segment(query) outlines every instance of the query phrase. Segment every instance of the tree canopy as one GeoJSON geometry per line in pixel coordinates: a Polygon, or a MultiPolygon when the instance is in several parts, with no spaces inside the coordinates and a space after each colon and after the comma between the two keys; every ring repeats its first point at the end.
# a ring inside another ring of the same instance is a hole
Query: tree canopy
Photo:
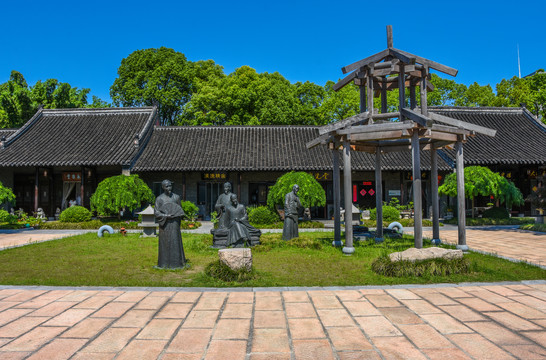
{"type": "Polygon", "coordinates": [[[91,210],[96,211],[99,215],[104,216],[119,215],[119,212],[125,209],[132,211],[140,207],[145,203],[152,203],[155,199],[151,190],[144,181],[139,178],[138,175],[120,175],[107,178],[99,183],[95,192],[90,199],[91,210]]]}
{"type": "MultiPolygon", "coordinates": [[[[519,189],[510,181],[498,174],[485,167],[479,166],[470,166],[464,168],[464,179],[465,197],[472,199],[473,205],[475,196],[492,196],[500,202],[505,204],[508,209],[515,205],[519,205],[523,203],[523,196],[519,189]]],[[[439,194],[443,194],[454,197],[457,195],[457,182],[456,173],[451,173],[445,177],[444,183],[438,189],[439,194]]]]}
{"type": "Polygon", "coordinates": [[[86,99],[90,91],[88,88],[79,89],[67,83],[60,82],[56,79],[48,79],[44,81],[37,81],[34,86],[29,86],[21,73],[13,70],[8,81],[4,83],[0,84],[0,128],[13,128],[20,127],[34,115],[40,106],[48,109],[61,108],[106,107],[110,105],[93,95],[93,101],[90,105],[86,99]]]}
{"type": "Polygon", "coordinates": [[[5,187],[0,181],[0,205],[1,205],[5,203],[10,203],[14,201],[15,200],[15,196],[11,189],[7,187],[5,187]]]}
{"type": "Polygon", "coordinates": [[[293,185],[297,184],[300,189],[298,193],[301,203],[304,208],[316,206],[325,206],[326,202],[326,197],[325,192],[321,185],[311,174],[304,172],[296,172],[292,171],[279,177],[274,185],[269,188],[267,199],[267,206],[275,211],[276,205],[283,205],[286,194],[292,191],[293,185]]]}

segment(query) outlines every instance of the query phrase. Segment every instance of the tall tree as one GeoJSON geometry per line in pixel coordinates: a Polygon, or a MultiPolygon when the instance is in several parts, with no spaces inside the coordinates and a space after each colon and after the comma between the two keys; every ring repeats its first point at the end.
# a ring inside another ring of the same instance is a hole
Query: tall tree
{"type": "Polygon", "coordinates": [[[174,125],[178,116],[182,114],[183,108],[190,99],[192,94],[193,67],[188,62],[184,54],[165,47],[157,49],[153,48],[135,51],[122,61],[118,71],[118,75],[110,89],[110,94],[115,105],[130,106],[150,106],[157,105],[159,114],[163,125],[174,125]]]}

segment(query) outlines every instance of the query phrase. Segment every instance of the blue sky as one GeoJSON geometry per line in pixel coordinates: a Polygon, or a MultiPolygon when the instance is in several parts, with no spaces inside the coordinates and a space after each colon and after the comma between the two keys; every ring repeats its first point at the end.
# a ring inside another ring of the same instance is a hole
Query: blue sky
{"type": "Polygon", "coordinates": [[[468,85],[474,82],[494,85],[502,79],[518,75],[517,44],[519,44],[522,76],[546,66],[546,33],[544,23],[546,2],[540,1],[393,1],[278,1],[274,2],[205,0],[200,2],[178,1],[90,1],[81,3],[72,1],[4,2],[0,27],[0,83],[8,80],[11,69],[20,71],[30,84],[52,77],[75,86],[90,88],[92,94],[109,101],[109,89],[117,75],[117,69],[122,59],[137,49],[166,46],[183,53],[192,61],[212,59],[228,73],[243,65],[251,66],[259,72],[279,72],[292,82],[309,80],[322,86],[327,80],[342,78],[341,67],[380,51],[386,48],[386,25],[392,24],[395,47],[458,69],[456,81],[468,85]]]}

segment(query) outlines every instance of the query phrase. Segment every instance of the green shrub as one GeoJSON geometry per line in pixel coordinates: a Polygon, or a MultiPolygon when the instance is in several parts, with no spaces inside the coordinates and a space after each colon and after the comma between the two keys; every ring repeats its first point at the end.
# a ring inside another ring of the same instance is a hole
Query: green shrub
{"type": "Polygon", "coordinates": [[[208,265],[205,269],[205,274],[216,279],[218,279],[224,282],[243,282],[251,280],[255,278],[256,274],[254,270],[248,271],[244,268],[237,270],[233,270],[228,266],[223,263],[219,260],[216,260],[208,265]]]}
{"type": "Polygon", "coordinates": [[[193,221],[197,219],[197,215],[199,211],[199,208],[193,202],[189,201],[181,201],[181,206],[187,218],[193,221]]]}
{"type": "Polygon", "coordinates": [[[92,215],[90,211],[84,207],[80,206],[73,206],[66,209],[62,212],[59,217],[60,222],[74,223],[85,222],[91,220],[92,215]]]}
{"type": "Polygon", "coordinates": [[[376,273],[380,275],[392,277],[412,277],[435,276],[446,276],[456,274],[468,273],[470,269],[470,262],[466,258],[446,260],[448,259],[433,259],[411,262],[413,261],[400,261],[392,262],[387,254],[378,258],[372,263],[372,270],[376,273]]]}
{"type": "Polygon", "coordinates": [[[297,184],[300,188],[298,195],[301,203],[304,208],[316,206],[326,206],[326,197],[325,192],[322,186],[311,174],[304,172],[296,172],[292,171],[279,177],[274,185],[269,188],[267,199],[267,206],[274,211],[277,205],[282,206],[284,203],[286,194],[292,191],[293,185],[297,184]]]}
{"type": "Polygon", "coordinates": [[[1,209],[0,210],[0,222],[11,222],[12,217],[8,211],[1,209]]]}
{"type": "MultiPolygon", "coordinates": [[[[384,222],[388,222],[399,221],[400,219],[400,212],[395,207],[389,206],[384,206],[382,207],[383,211],[383,220],[384,222]]],[[[376,220],[377,218],[377,211],[375,208],[370,211],[370,220],[376,220]]]]}
{"type": "Polygon", "coordinates": [[[520,229],[532,231],[541,232],[545,232],[546,234],[546,224],[528,224],[520,226],[520,229]]]}
{"type": "MultiPolygon", "coordinates": [[[[481,218],[466,218],[466,226],[473,226],[494,225],[513,225],[532,224],[535,222],[535,218],[523,217],[511,217],[513,218],[503,219],[481,218]]],[[[458,224],[458,218],[454,218],[449,220],[445,220],[444,223],[449,224],[458,224]]]]}
{"type": "Polygon", "coordinates": [[[252,210],[249,216],[249,222],[252,224],[269,225],[279,221],[279,217],[277,213],[274,212],[267,207],[261,206],[252,210]]]}
{"type": "Polygon", "coordinates": [[[503,207],[494,207],[484,211],[482,218],[501,219],[507,219],[510,217],[507,209],[503,207]]]}

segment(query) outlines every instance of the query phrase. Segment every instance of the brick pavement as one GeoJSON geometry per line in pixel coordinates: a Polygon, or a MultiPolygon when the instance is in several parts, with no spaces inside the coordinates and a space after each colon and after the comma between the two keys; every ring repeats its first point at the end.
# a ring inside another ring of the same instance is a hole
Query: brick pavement
{"type": "Polygon", "coordinates": [[[419,286],[373,287],[326,289],[229,289],[225,291],[189,289],[139,289],[18,287],[0,286],[0,359],[223,359],[257,360],[262,359],[447,359],[546,359],[546,280],[519,283],[419,286]]]}
{"type": "MultiPolygon", "coordinates": [[[[481,227],[479,228],[467,228],[466,233],[467,240],[466,241],[470,249],[493,254],[512,259],[525,261],[543,266],[546,266],[546,233],[527,231],[518,229],[514,227],[481,227]]],[[[455,230],[440,229],[440,239],[446,243],[457,244],[458,240],[458,233],[455,227],[455,230]]],[[[424,231],[423,236],[427,238],[432,238],[432,231],[424,231]]]]}
{"type": "Polygon", "coordinates": [[[78,230],[72,230],[74,231],[67,230],[47,231],[28,229],[30,230],[0,230],[0,250],[15,247],[22,246],[34,243],[53,240],[75,235],[82,233],[84,231],[78,230]]]}

